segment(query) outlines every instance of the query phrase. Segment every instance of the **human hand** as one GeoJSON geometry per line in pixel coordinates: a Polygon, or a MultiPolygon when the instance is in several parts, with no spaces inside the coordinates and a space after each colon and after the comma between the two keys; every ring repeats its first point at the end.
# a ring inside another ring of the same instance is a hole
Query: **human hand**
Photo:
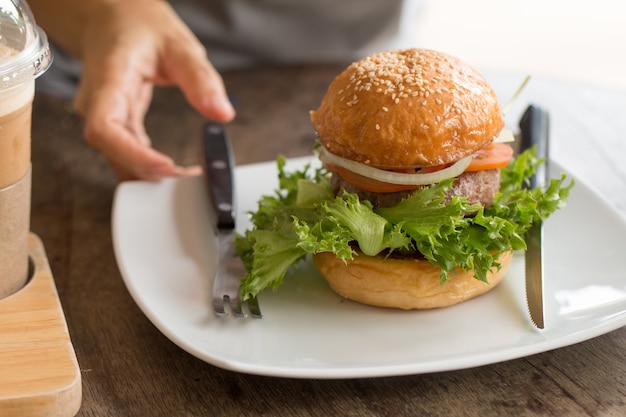
{"type": "Polygon", "coordinates": [[[74,105],[77,111],[85,120],[84,134],[86,141],[105,155],[119,180],[136,179],[157,180],[166,176],[195,174],[201,170],[199,166],[185,167],[179,166],[168,156],[153,149],[144,126],[144,117],[151,102],[154,85],[177,85],[182,91],[190,105],[207,118],[220,122],[230,121],[236,115],[227,97],[221,77],[207,59],[205,49],[172,9],[167,2],[151,0],[117,2],[104,6],[86,27],[83,39],[81,57],[83,64],[83,71],[74,105]]]}

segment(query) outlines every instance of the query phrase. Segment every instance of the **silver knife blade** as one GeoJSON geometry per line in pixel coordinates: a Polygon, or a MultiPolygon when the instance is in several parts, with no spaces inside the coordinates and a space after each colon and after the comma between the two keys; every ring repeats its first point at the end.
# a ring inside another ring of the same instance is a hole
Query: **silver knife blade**
{"type": "MultiPolygon", "coordinates": [[[[528,230],[526,237],[527,250],[525,256],[525,276],[527,304],[531,320],[536,327],[542,330],[545,326],[544,313],[544,280],[543,225],[540,220],[528,230]]],[[[521,138],[520,152],[535,146],[537,158],[545,158],[545,163],[539,166],[530,180],[529,188],[543,188],[547,180],[548,149],[549,139],[549,116],[546,111],[534,105],[529,105],[520,120],[521,138]]]]}
{"type": "MultiPolygon", "coordinates": [[[[230,298],[233,315],[238,316],[244,316],[245,314],[239,303],[232,303],[233,299],[238,299],[238,295],[240,280],[246,275],[246,269],[234,245],[236,221],[234,175],[234,160],[229,138],[224,127],[220,124],[208,121],[204,127],[204,168],[210,200],[216,215],[216,231],[219,247],[219,261],[214,282],[213,292],[214,306],[218,297],[220,306],[222,304],[224,294],[233,294],[230,298]]],[[[262,317],[256,298],[247,304],[253,317],[262,317]]],[[[229,314],[222,308],[215,308],[216,315],[225,316],[229,314]]]]}

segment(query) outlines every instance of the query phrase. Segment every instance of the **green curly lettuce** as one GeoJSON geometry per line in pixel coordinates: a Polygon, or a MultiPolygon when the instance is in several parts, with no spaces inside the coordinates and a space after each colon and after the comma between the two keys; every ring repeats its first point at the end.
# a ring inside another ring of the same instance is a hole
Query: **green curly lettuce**
{"type": "Polygon", "coordinates": [[[465,197],[454,196],[446,203],[445,195],[455,179],[448,180],[419,189],[394,207],[374,209],[369,201],[360,201],[355,194],[348,193],[335,197],[332,191],[327,173],[323,168],[312,169],[309,164],[301,170],[289,173],[285,169],[286,159],[280,155],[277,160],[279,186],[274,195],[261,197],[256,211],[250,213],[253,228],[238,236],[235,243],[248,271],[242,281],[240,290],[244,300],[255,295],[267,288],[278,289],[289,267],[303,260],[307,254],[331,252],[344,261],[357,256],[355,245],[366,255],[396,252],[403,254],[418,254],[441,268],[440,279],[442,286],[457,267],[466,270],[474,270],[475,278],[486,282],[488,271],[498,266],[498,254],[504,251],[526,249],[524,234],[534,223],[547,218],[554,212],[564,206],[574,181],[565,184],[566,176],[551,180],[546,189],[527,189],[529,178],[543,161],[537,158],[532,148],[515,158],[501,172],[501,187],[490,207],[469,204],[465,197]]]}

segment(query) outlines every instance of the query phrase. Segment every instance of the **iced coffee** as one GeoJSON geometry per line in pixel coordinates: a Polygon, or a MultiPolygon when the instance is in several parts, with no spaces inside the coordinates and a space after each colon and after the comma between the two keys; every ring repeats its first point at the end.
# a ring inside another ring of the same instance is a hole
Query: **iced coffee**
{"type": "MultiPolygon", "coordinates": [[[[0,93],[0,190],[14,184],[24,176],[30,168],[31,160],[31,123],[32,103],[34,92],[34,80],[0,93]]],[[[0,44],[0,58],[2,54],[2,48],[0,44]]]]}
{"type": "Polygon", "coordinates": [[[36,78],[46,70],[52,61],[45,33],[35,25],[33,17],[26,3],[19,1],[10,2],[0,2],[0,300],[18,291],[27,281],[29,268],[28,237],[30,228],[31,176],[31,117],[36,78]]]}
{"type": "Polygon", "coordinates": [[[28,236],[30,215],[31,171],[31,111],[34,88],[34,80],[21,86],[15,87],[5,92],[0,92],[0,298],[13,293],[23,286],[27,279],[28,271],[28,236]]]}

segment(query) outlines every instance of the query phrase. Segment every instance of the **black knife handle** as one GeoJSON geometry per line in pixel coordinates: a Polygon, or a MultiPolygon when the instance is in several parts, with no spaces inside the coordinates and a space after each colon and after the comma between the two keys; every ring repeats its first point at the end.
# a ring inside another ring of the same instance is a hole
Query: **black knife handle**
{"type": "Polygon", "coordinates": [[[522,152],[529,148],[536,146],[536,156],[539,158],[545,158],[545,163],[538,166],[535,174],[530,177],[530,188],[543,187],[547,181],[547,177],[549,157],[549,115],[547,111],[537,106],[531,104],[526,109],[520,120],[519,126],[521,130],[521,144],[520,151],[522,152]]]}
{"type": "Polygon", "coordinates": [[[217,222],[218,228],[235,228],[234,177],[234,160],[229,138],[223,125],[210,121],[204,125],[203,134],[204,162],[204,171],[208,189],[209,196],[217,217],[217,222]]]}

